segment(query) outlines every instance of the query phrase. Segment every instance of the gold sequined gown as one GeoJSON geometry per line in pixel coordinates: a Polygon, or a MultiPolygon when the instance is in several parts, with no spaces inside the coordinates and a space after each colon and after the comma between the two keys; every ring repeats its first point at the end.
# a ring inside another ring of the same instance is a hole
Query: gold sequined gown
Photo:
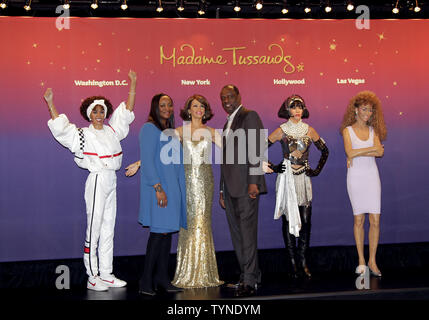
{"type": "Polygon", "coordinates": [[[206,140],[196,141],[184,140],[183,145],[185,163],[185,167],[187,202],[187,220],[188,230],[181,228],[179,234],[177,253],[177,261],[175,275],[172,284],[181,288],[200,288],[217,286],[223,284],[219,279],[211,225],[214,184],[213,179],[212,166],[208,160],[211,156],[210,152],[211,142],[206,140]]]}

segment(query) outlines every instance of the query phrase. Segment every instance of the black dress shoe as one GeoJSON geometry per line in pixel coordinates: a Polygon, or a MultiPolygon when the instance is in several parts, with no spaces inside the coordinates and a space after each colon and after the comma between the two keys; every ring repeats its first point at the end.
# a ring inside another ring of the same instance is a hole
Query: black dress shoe
{"type": "Polygon", "coordinates": [[[165,285],[158,284],[156,287],[156,290],[160,288],[160,289],[170,293],[174,293],[183,292],[184,290],[175,286],[170,283],[169,283],[165,285]]]}
{"type": "Polygon", "coordinates": [[[156,292],[151,289],[144,288],[140,288],[138,292],[140,294],[152,296],[156,295],[156,292]]]}
{"type": "Polygon", "coordinates": [[[240,297],[248,297],[253,296],[256,294],[256,290],[254,287],[247,285],[245,285],[241,287],[235,292],[235,296],[240,297]]]}
{"type": "Polygon", "coordinates": [[[238,281],[240,282],[234,283],[228,283],[224,284],[224,287],[230,289],[236,290],[243,286],[244,284],[245,283],[238,281]]]}

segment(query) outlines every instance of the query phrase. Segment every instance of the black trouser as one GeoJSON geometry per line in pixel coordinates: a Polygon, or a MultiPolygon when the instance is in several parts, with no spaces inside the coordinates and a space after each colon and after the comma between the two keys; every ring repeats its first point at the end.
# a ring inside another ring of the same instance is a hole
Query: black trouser
{"type": "Polygon", "coordinates": [[[146,291],[150,291],[159,285],[162,287],[167,287],[170,283],[168,272],[168,264],[171,247],[172,237],[172,233],[155,233],[151,232],[148,240],[144,264],[144,269],[143,274],[140,280],[140,288],[146,291]]]}
{"type": "Polygon", "coordinates": [[[289,256],[290,261],[292,264],[293,268],[296,268],[296,261],[297,257],[302,267],[303,266],[306,266],[306,255],[308,247],[309,247],[311,230],[311,220],[312,206],[299,206],[299,210],[301,222],[301,229],[299,233],[298,242],[298,247],[296,244],[296,237],[292,234],[289,233],[289,223],[284,215],[282,215],[282,230],[284,242],[289,256]]]}
{"type": "Polygon", "coordinates": [[[224,197],[226,209],[226,214],[233,245],[241,270],[240,281],[247,285],[254,287],[261,279],[261,275],[258,264],[257,241],[258,215],[258,210],[259,196],[255,199],[251,199],[248,195],[236,198],[230,197],[225,187],[224,197]]]}

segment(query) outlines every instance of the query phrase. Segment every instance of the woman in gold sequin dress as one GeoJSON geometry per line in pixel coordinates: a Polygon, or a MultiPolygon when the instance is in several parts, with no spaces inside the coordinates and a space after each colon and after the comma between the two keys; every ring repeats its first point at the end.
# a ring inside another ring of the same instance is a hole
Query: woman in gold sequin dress
{"type": "Polygon", "coordinates": [[[204,125],[213,115],[208,101],[202,95],[194,95],[187,100],[184,108],[181,112],[181,117],[186,121],[182,127],[177,128],[183,145],[187,196],[187,214],[188,230],[180,229],[178,242],[176,271],[172,283],[176,286],[182,288],[198,288],[219,286],[224,283],[219,278],[211,226],[212,214],[212,207],[214,187],[211,159],[212,142],[219,146],[221,142],[221,136],[216,130],[204,125]]]}

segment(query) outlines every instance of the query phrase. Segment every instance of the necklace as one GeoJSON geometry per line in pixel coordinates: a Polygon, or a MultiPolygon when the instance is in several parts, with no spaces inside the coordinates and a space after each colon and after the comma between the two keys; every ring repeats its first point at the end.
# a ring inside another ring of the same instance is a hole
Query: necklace
{"type": "Polygon", "coordinates": [[[285,123],[281,124],[280,126],[284,133],[291,136],[296,138],[305,136],[307,134],[309,125],[305,123],[301,120],[297,123],[296,124],[289,120],[285,123]]]}

